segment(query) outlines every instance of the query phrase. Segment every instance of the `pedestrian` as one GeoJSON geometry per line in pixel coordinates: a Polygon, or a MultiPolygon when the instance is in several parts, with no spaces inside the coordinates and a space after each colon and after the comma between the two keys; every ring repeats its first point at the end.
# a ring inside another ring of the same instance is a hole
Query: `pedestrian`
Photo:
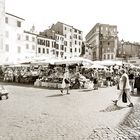
{"type": "Polygon", "coordinates": [[[66,69],[63,76],[62,84],[61,88],[62,87],[61,91],[60,89],[62,96],[65,89],[66,89],[67,94],[71,94],[69,93],[70,85],[70,78],[69,71],[70,70],[66,69]]]}
{"type": "Polygon", "coordinates": [[[111,81],[112,73],[110,69],[107,69],[106,74],[105,72],[106,78],[107,87],[108,86],[112,86],[111,81]]]}
{"type": "Polygon", "coordinates": [[[114,104],[117,105],[117,103],[122,97],[124,91],[126,94],[126,96],[130,104],[129,103],[128,107],[133,107],[133,104],[130,99],[130,90],[129,79],[125,69],[123,69],[119,72],[121,72],[121,76],[119,84],[120,93],[117,99],[118,100],[113,100],[114,104]]]}
{"type": "Polygon", "coordinates": [[[129,71],[129,76],[128,74],[129,80],[129,81],[131,88],[131,93],[134,94],[134,80],[135,82],[134,72],[131,68],[129,71]]]}
{"type": "MultiPolygon", "coordinates": [[[[80,81],[79,82],[80,77],[80,73],[78,71],[75,76],[74,74],[75,80],[75,81],[73,85],[70,87],[73,88],[77,89],[81,88],[80,81]]],[[[71,78],[73,78],[72,76],[71,78]]]]}
{"type": "Polygon", "coordinates": [[[137,95],[140,95],[140,74],[137,74],[139,75],[135,77],[134,88],[137,88],[137,95]]]}
{"type": "Polygon", "coordinates": [[[98,72],[96,68],[94,68],[94,76],[93,74],[94,80],[94,90],[98,90],[98,84],[99,76],[98,72]]]}

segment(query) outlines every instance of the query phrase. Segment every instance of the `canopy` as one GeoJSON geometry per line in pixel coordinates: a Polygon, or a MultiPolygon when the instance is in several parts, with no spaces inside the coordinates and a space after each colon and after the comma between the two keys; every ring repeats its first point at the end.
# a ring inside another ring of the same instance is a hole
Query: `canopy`
{"type": "Polygon", "coordinates": [[[106,69],[107,67],[102,65],[96,64],[92,64],[94,65],[86,66],[82,66],[85,68],[91,69],[95,68],[100,69],[106,69]]]}
{"type": "Polygon", "coordinates": [[[88,65],[92,65],[93,63],[93,61],[86,59],[78,57],[73,57],[75,58],[71,58],[62,60],[57,60],[53,63],[57,65],[66,64],[68,65],[73,64],[79,64],[88,65]]]}
{"type": "Polygon", "coordinates": [[[100,64],[98,65],[108,66],[117,65],[121,66],[123,64],[122,61],[108,60],[104,60],[102,61],[94,61],[94,64],[100,64]]]}

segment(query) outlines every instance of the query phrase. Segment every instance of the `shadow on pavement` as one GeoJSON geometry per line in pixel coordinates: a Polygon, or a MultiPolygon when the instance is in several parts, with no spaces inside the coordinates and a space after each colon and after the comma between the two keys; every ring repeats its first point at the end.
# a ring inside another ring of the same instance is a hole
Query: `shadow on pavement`
{"type": "Polygon", "coordinates": [[[18,83],[12,82],[14,83],[8,82],[0,82],[0,85],[7,86],[7,85],[12,86],[24,87],[29,88],[34,88],[41,89],[54,90],[59,90],[57,89],[49,88],[41,86],[37,87],[39,86],[35,86],[32,84],[22,83],[18,83]]]}
{"type": "Polygon", "coordinates": [[[46,96],[47,98],[50,97],[59,97],[64,95],[60,94],[56,94],[54,95],[46,96]]]}
{"type": "Polygon", "coordinates": [[[140,97],[140,94],[131,94],[131,96],[136,97],[140,97]]]}
{"type": "Polygon", "coordinates": [[[95,89],[84,89],[82,90],[78,91],[80,92],[84,92],[93,91],[95,89]]]}
{"type": "Polygon", "coordinates": [[[119,106],[115,105],[111,105],[109,106],[105,109],[100,111],[101,112],[110,112],[120,110],[126,108],[126,107],[119,106]]]}

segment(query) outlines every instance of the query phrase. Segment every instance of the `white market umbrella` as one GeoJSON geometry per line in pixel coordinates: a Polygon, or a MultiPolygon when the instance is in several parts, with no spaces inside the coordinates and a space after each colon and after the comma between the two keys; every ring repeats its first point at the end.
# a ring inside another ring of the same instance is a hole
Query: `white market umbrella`
{"type": "Polygon", "coordinates": [[[93,64],[93,61],[86,59],[78,57],[74,57],[76,58],[72,58],[60,60],[56,60],[54,63],[54,64],[58,65],[65,64],[69,64],[67,65],[72,64],[81,64],[82,63],[84,65],[89,65],[93,64]]]}

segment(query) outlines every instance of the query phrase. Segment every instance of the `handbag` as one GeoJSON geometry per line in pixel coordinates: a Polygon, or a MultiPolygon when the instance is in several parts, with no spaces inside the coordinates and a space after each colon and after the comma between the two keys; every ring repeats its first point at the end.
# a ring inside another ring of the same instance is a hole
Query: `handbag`
{"type": "Polygon", "coordinates": [[[119,84],[117,84],[117,90],[120,90],[119,84]]]}
{"type": "Polygon", "coordinates": [[[67,79],[64,79],[65,83],[68,84],[71,82],[67,79]]]}
{"type": "Polygon", "coordinates": [[[123,92],[122,97],[122,102],[127,103],[127,96],[125,92],[123,92]]]}

